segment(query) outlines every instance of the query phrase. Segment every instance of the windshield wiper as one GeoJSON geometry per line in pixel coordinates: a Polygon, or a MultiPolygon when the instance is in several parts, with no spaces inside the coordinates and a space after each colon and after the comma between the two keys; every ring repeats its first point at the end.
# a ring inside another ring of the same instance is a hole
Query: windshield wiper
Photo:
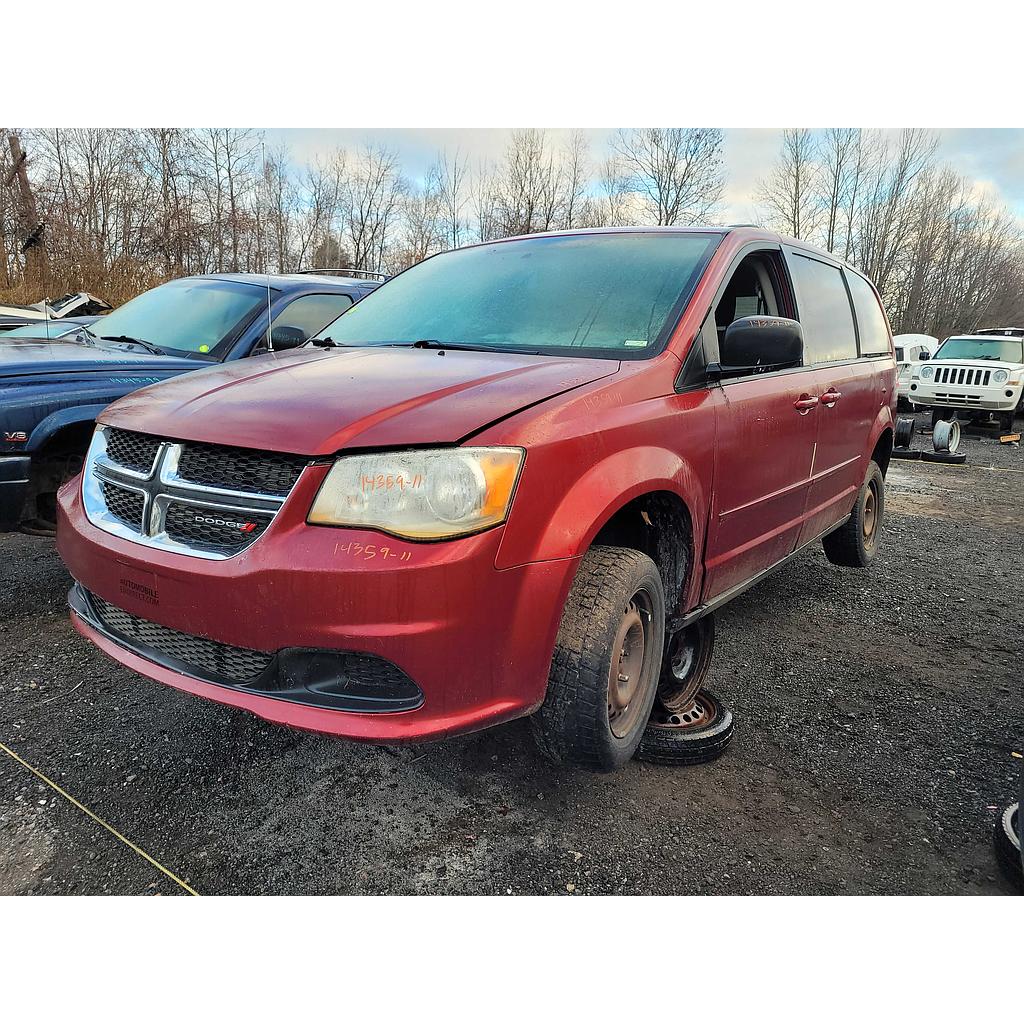
{"type": "Polygon", "coordinates": [[[316,337],[309,339],[308,343],[318,347],[330,348],[353,347],[360,347],[344,343],[337,342],[328,336],[323,338],[316,337]]]}
{"type": "Polygon", "coordinates": [[[412,342],[400,341],[383,343],[380,347],[406,347],[420,349],[478,351],[494,351],[494,349],[464,344],[442,342],[436,339],[418,339],[412,342]]]}
{"type": "Polygon", "coordinates": [[[103,340],[137,345],[156,355],[167,355],[165,351],[157,346],[145,340],[125,335],[119,335],[117,336],[101,336],[102,341],[103,340]]]}

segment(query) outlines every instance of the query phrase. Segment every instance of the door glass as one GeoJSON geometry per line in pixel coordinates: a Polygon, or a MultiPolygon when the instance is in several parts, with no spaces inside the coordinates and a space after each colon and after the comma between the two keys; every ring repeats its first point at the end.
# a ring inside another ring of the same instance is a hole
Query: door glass
{"type": "Polygon", "coordinates": [[[797,295],[799,318],[803,329],[806,363],[824,363],[856,358],[857,349],[852,310],[841,272],[837,267],[795,253],[790,262],[797,295]]]}
{"type": "MultiPolygon", "coordinates": [[[[881,307],[873,290],[866,280],[855,273],[847,273],[847,280],[853,300],[860,336],[860,352],[862,356],[887,355],[889,351],[889,338],[888,331],[881,307]]],[[[912,351],[916,355],[921,349],[916,346],[912,351]]]]}
{"type": "MultiPolygon", "coordinates": [[[[273,319],[272,327],[284,326],[300,328],[307,339],[313,336],[352,305],[353,301],[350,296],[341,294],[317,294],[301,296],[290,303],[273,319]]],[[[266,345],[265,335],[260,345],[266,345]]]]}

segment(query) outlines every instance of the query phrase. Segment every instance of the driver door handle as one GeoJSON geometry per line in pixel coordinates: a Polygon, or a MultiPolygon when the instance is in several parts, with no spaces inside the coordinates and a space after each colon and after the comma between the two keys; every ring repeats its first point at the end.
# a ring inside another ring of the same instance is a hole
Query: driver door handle
{"type": "Polygon", "coordinates": [[[793,403],[795,409],[797,409],[800,415],[805,415],[813,408],[819,404],[819,398],[803,394],[800,398],[793,403]]]}
{"type": "Polygon", "coordinates": [[[842,398],[842,393],[831,387],[820,397],[821,403],[830,408],[834,406],[837,401],[842,398]]]}

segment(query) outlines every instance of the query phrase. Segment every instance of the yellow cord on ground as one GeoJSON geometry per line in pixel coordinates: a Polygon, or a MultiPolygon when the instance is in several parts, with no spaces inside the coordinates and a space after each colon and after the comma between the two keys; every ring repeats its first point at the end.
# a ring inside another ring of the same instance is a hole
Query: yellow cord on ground
{"type": "Polygon", "coordinates": [[[31,772],[60,795],[86,814],[137,854],[143,858],[192,896],[200,895],[186,883],[157,861],[145,851],[130,841],[104,820],[69,794],[58,785],[1,742],[0,749],[31,772]]]}

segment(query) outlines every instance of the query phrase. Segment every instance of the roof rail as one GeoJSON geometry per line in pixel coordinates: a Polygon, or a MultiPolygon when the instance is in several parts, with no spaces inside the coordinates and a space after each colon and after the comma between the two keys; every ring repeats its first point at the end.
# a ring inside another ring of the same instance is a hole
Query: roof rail
{"type": "Polygon", "coordinates": [[[365,277],[371,279],[376,279],[382,282],[387,280],[387,276],[381,273],[362,270],[351,268],[339,268],[329,267],[327,268],[314,268],[292,271],[296,274],[319,274],[339,276],[356,276],[365,277]]]}

